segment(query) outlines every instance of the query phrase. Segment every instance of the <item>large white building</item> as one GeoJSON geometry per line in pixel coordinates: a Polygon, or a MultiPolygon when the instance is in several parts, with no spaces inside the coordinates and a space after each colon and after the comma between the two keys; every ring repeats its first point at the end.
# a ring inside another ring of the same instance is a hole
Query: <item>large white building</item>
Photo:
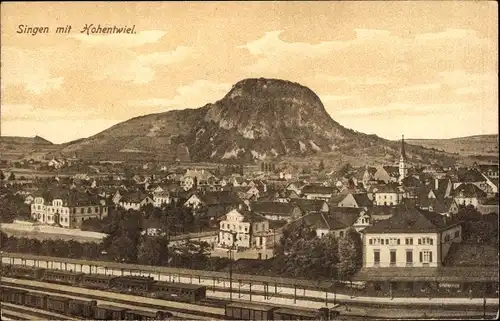
{"type": "Polygon", "coordinates": [[[391,218],[377,222],[363,230],[363,267],[370,268],[405,267],[440,267],[445,258],[453,242],[462,242],[462,229],[461,222],[455,221],[440,214],[402,205],[391,218]]]}
{"type": "Polygon", "coordinates": [[[220,223],[218,247],[229,248],[233,246],[234,243],[237,248],[266,248],[266,234],[269,230],[269,223],[263,216],[248,212],[245,212],[234,209],[227,213],[220,223]]]}
{"type": "Polygon", "coordinates": [[[54,191],[43,196],[38,194],[31,205],[31,217],[41,223],[53,225],[59,225],[68,228],[79,228],[84,220],[91,218],[102,218],[108,216],[108,207],[105,201],[83,192],[71,190],[66,192],[54,191]]]}

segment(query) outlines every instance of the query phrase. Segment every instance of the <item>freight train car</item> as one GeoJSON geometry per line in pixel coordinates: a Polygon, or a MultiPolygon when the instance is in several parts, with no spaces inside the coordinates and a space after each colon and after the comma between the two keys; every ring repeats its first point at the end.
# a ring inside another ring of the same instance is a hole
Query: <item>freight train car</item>
{"type": "Polygon", "coordinates": [[[161,310],[153,312],[123,308],[109,305],[97,305],[97,300],[72,299],[67,297],[40,293],[31,293],[25,290],[15,288],[0,286],[0,301],[17,305],[26,306],[42,310],[45,310],[60,314],[89,320],[168,320],[173,316],[171,312],[161,310]]]}
{"type": "Polygon", "coordinates": [[[25,296],[24,301],[26,306],[39,309],[45,309],[46,305],[47,295],[42,293],[33,292],[29,292],[25,294],[25,296]]]}
{"type": "Polygon", "coordinates": [[[16,265],[4,264],[3,275],[14,278],[30,279],[53,283],[82,287],[107,291],[112,291],[136,295],[153,297],[168,300],[193,303],[205,299],[206,295],[206,286],[190,284],[159,281],[155,281],[152,277],[134,276],[119,276],[96,274],[86,274],[79,272],[31,267],[16,265]]]}
{"type": "Polygon", "coordinates": [[[320,320],[325,321],[336,320],[340,313],[334,309],[323,308],[317,309],[304,308],[302,309],[278,307],[263,304],[236,302],[225,305],[225,317],[231,320],[320,320]]]}
{"type": "Polygon", "coordinates": [[[225,316],[230,320],[273,320],[273,312],[276,308],[271,306],[254,304],[239,302],[235,302],[225,305],[225,316]]]}
{"type": "Polygon", "coordinates": [[[98,320],[122,320],[124,319],[125,311],[128,310],[124,308],[111,305],[98,305],[95,310],[94,317],[98,320]]]}
{"type": "Polygon", "coordinates": [[[164,311],[150,312],[139,310],[127,310],[125,313],[124,320],[167,320],[172,317],[173,317],[172,313],[164,311]]]}

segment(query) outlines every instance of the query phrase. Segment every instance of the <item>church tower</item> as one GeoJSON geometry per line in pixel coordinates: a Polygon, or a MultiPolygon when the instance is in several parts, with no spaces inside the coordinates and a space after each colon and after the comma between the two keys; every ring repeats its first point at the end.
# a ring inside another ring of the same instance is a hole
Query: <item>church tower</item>
{"type": "Polygon", "coordinates": [[[402,136],[401,147],[401,152],[399,164],[399,182],[401,182],[408,174],[408,167],[405,150],[404,141],[404,135],[402,136]]]}

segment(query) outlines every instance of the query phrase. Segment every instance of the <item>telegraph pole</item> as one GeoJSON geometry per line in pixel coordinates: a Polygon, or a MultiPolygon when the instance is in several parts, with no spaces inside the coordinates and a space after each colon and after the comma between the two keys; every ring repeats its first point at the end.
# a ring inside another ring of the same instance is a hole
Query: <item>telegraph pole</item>
{"type": "Polygon", "coordinates": [[[230,284],[230,301],[232,301],[232,279],[233,261],[233,255],[232,251],[235,246],[236,238],[236,232],[231,232],[232,237],[232,241],[233,241],[229,250],[230,268],[229,272],[230,284]]]}

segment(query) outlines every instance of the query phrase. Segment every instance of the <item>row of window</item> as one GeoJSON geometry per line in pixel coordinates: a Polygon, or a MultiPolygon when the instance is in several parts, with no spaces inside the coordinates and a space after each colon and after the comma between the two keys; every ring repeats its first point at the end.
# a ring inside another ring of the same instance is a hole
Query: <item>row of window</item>
{"type": "MultiPolygon", "coordinates": [[[[400,238],[387,238],[376,237],[368,239],[370,245],[401,245],[401,241],[400,238]]],[[[433,245],[433,239],[428,237],[424,237],[426,238],[418,238],[417,241],[418,245],[433,245]]],[[[411,237],[407,237],[403,240],[405,240],[405,245],[413,245],[413,238],[411,237]]],[[[455,234],[455,235],[460,232],[458,230],[455,234]]]]}
{"type": "MultiPolygon", "coordinates": [[[[69,213],[69,209],[65,208],[61,209],[52,207],[48,207],[41,205],[36,205],[36,210],[47,210],[52,213],[64,213],[68,214],[69,213]]],[[[80,208],[79,211],[80,215],[85,213],[85,208],[80,208]]],[[[92,207],[87,207],[86,213],[92,213],[92,207]]],[[[95,213],[99,213],[99,206],[98,208],[97,206],[93,208],[95,213]]],[[[76,208],[73,208],[72,213],[76,215],[77,210],[76,208]]]]}
{"type": "MultiPolygon", "coordinates": [[[[221,229],[226,229],[236,231],[236,225],[234,224],[222,223],[221,225],[221,229]]],[[[243,228],[244,227],[240,225],[239,224],[238,229],[241,233],[242,231],[247,232],[248,232],[248,226],[246,226],[243,228]]]]}
{"type": "MultiPolygon", "coordinates": [[[[433,261],[433,252],[428,250],[424,250],[419,252],[419,262],[422,263],[432,263],[433,261]]],[[[397,254],[396,250],[390,250],[390,263],[391,265],[395,265],[397,261],[397,254]]],[[[412,264],[414,263],[413,258],[413,250],[407,250],[406,253],[406,263],[408,264],[412,264]]],[[[374,250],[374,264],[379,266],[380,262],[380,250],[374,250]]]]}

